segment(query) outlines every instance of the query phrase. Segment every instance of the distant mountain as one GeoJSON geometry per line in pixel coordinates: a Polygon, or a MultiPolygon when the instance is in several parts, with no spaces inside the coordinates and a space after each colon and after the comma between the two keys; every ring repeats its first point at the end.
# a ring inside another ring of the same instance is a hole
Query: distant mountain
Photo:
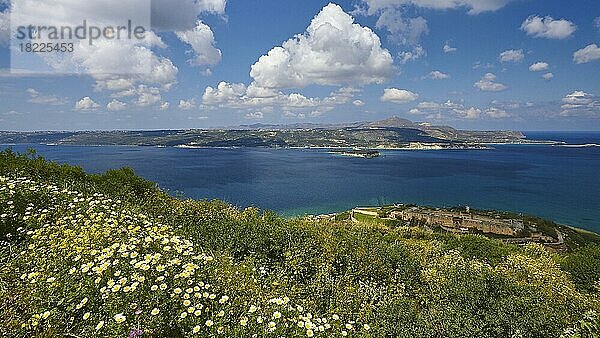
{"type": "Polygon", "coordinates": [[[362,125],[370,127],[387,128],[414,128],[419,126],[412,121],[405,119],[394,116],[387,119],[371,122],[367,122],[362,125]]]}

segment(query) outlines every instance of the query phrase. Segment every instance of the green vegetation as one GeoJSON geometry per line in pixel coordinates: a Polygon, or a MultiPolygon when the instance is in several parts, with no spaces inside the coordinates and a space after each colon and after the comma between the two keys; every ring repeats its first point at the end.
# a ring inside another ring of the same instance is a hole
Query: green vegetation
{"type": "Polygon", "coordinates": [[[238,210],[220,201],[179,200],[168,195],[126,168],[101,175],[87,175],[79,168],[50,163],[31,154],[20,155],[5,150],[0,155],[0,333],[18,337],[330,337],[566,337],[597,337],[600,306],[600,247],[591,244],[569,254],[554,254],[541,245],[514,246],[480,236],[457,236],[432,232],[416,227],[391,228],[380,224],[353,223],[345,213],[334,221],[301,219],[285,220],[272,213],[254,209],[238,210]]]}
{"type": "Polygon", "coordinates": [[[452,148],[483,148],[475,143],[505,142],[520,143],[525,141],[523,133],[510,131],[462,131],[451,128],[423,125],[399,118],[391,118],[387,120],[372,122],[361,122],[343,125],[304,125],[284,126],[258,125],[234,128],[225,130],[174,130],[140,131],[93,131],[71,132],[0,132],[0,144],[22,143],[26,144],[43,143],[51,143],[75,145],[127,145],[150,146],[237,147],[270,147],[274,148],[297,147],[357,148],[391,148],[406,147],[412,142],[433,143],[452,148]]]}

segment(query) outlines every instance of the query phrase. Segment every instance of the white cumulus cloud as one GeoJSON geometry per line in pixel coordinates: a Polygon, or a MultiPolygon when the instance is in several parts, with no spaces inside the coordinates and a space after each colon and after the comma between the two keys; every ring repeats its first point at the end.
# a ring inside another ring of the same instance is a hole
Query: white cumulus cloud
{"type": "Polygon", "coordinates": [[[590,44],[584,48],[577,51],[573,54],[573,59],[576,64],[581,64],[586,63],[600,59],[600,47],[595,44],[590,44]]]}
{"type": "Polygon", "coordinates": [[[95,102],[89,97],[86,96],[76,103],[75,108],[77,110],[83,110],[85,111],[90,110],[94,110],[100,107],[100,105],[95,102]]]}
{"type": "Polygon", "coordinates": [[[572,116],[579,116],[600,117],[600,101],[596,100],[595,96],[591,94],[581,90],[577,90],[567,95],[562,99],[563,104],[561,107],[563,111],[559,115],[567,117],[572,116]]]}
{"type": "Polygon", "coordinates": [[[400,104],[406,103],[414,101],[418,99],[419,95],[410,91],[403,89],[392,88],[384,89],[384,93],[381,97],[380,100],[384,102],[390,102],[400,104]]]}
{"type": "Polygon", "coordinates": [[[462,103],[453,102],[449,100],[442,103],[425,101],[420,103],[414,108],[409,111],[408,113],[424,115],[429,119],[437,120],[460,119],[471,120],[483,118],[501,119],[510,117],[510,114],[503,109],[496,107],[491,107],[483,109],[471,106],[472,107],[466,106],[462,103]]]}
{"type": "Polygon", "coordinates": [[[422,46],[417,46],[412,49],[412,51],[405,51],[401,52],[398,54],[399,60],[400,63],[405,64],[411,61],[414,61],[419,59],[425,56],[427,54],[422,46]]]}
{"type": "Polygon", "coordinates": [[[502,91],[508,88],[507,86],[501,83],[499,83],[495,82],[496,78],[496,75],[492,73],[488,73],[483,76],[481,80],[477,81],[474,85],[474,87],[482,91],[489,91],[493,92],[502,91]]]}
{"type": "Polygon", "coordinates": [[[192,29],[185,31],[178,31],[176,34],[180,40],[190,45],[194,51],[195,58],[189,61],[194,65],[215,65],[221,61],[222,54],[220,50],[215,47],[215,42],[214,35],[210,27],[201,21],[197,21],[196,26],[192,29]]]}
{"type": "Polygon", "coordinates": [[[557,39],[564,39],[569,37],[574,33],[577,28],[573,23],[565,19],[556,20],[550,16],[542,17],[535,15],[529,17],[521,24],[521,29],[527,33],[527,35],[538,38],[557,39]]]}
{"type": "Polygon", "coordinates": [[[137,89],[133,92],[137,95],[137,99],[135,103],[138,106],[142,107],[146,107],[154,105],[159,103],[162,99],[161,91],[159,88],[143,85],[139,85],[137,89]]]}
{"type": "Polygon", "coordinates": [[[584,105],[592,103],[592,101],[593,95],[590,94],[583,91],[574,91],[574,92],[565,96],[562,100],[565,104],[576,105],[584,105]]]}
{"type": "Polygon", "coordinates": [[[342,87],[330,93],[328,97],[318,98],[307,97],[299,93],[284,94],[283,92],[257,87],[253,83],[248,87],[242,83],[234,83],[220,82],[216,88],[209,86],[206,88],[202,98],[202,103],[207,106],[237,109],[261,109],[261,110],[277,108],[288,110],[305,110],[318,108],[319,111],[328,111],[339,105],[347,104],[351,103],[354,96],[359,90],[348,87],[342,87]]]}
{"type": "Polygon", "coordinates": [[[436,80],[440,80],[449,79],[452,77],[450,75],[437,70],[433,71],[431,71],[428,75],[423,77],[424,78],[436,80]]]}
{"type": "Polygon", "coordinates": [[[189,100],[180,100],[178,106],[179,109],[184,110],[190,110],[195,108],[196,106],[195,98],[194,100],[193,98],[189,100]]]}
{"type": "Polygon", "coordinates": [[[357,85],[373,83],[382,83],[391,77],[395,72],[391,55],[388,50],[382,48],[379,37],[370,29],[355,23],[353,18],[342,10],[341,6],[330,4],[323,8],[318,15],[314,17],[305,33],[288,40],[280,47],[276,47],[269,51],[267,55],[263,55],[251,68],[250,75],[258,86],[268,88],[298,88],[313,84],[324,85],[341,85],[348,84],[357,85]]]}
{"type": "Polygon", "coordinates": [[[125,109],[127,105],[126,103],[114,99],[109,103],[107,105],[107,110],[112,111],[121,111],[125,109]]]}
{"type": "Polygon", "coordinates": [[[550,72],[543,74],[542,77],[542,78],[548,81],[552,79],[553,77],[554,79],[554,74],[550,72]]]}
{"type": "Polygon", "coordinates": [[[520,50],[516,50],[512,49],[513,50],[507,50],[503,52],[499,55],[499,58],[501,62],[519,62],[523,60],[524,56],[523,50],[519,49],[520,50]]]}
{"type": "Polygon", "coordinates": [[[549,66],[549,64],[545,62],[536,62],[529,67],[529,70],[533,72],[544,71],[548,70],[549,66]]]}
{"type": "Polygon", "coordinates": [[[446,42],[442,48],[444,53],[449,53],[456,52],[457,50],[457,48],[453,47],[448,43],[450,42],[446,42]]]}

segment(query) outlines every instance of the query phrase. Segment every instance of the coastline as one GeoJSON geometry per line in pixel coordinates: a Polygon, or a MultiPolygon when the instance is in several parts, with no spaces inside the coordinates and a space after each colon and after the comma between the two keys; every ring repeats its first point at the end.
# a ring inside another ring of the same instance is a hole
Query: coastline
{"type": "Polygon", "coordinates": [[[287,147],[257,146],[205,146],[184,144],[178,145],[170,145],[122,144],[86,144],[64,143],[0,143],[0,147],[8,148],[16,146],[39,145],[51,147],[137,147],[160,148],[195,149],[262,149],[285,150],[323,150],[340,151],[355,148],[367,151],[437,151],[460,150],[494,150],[493,146],[553,146],[569,148],[589,148],[600,147],[600,144],[595,143],[577,144],[572,144],[562,141],[530,141],[528,142],[489,142],[475,143],[462,146],[460,145],[454,145],[446,147],[439,145],[439,143],[421,143],[416,146],[392,147],[387,146],[377,147],[326,146],[291,146],[287,147]]]}

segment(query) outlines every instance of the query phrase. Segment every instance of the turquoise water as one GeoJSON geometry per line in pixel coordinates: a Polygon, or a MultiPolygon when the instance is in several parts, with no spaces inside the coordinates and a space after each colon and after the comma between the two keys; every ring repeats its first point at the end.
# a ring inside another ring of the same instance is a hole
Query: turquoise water
{"type": "MultiPolygon", "coordinates": [[[[382,157],[370,160],[336,156],[324,150],[284,149],[192,149],[137,147],[102,147],[18,145],[11,148],[20,152],[31,146],[48,159],[81,166],[89,172],[102,172],[108,169],[126,166],[132,167],[139,175],[154,181],[173,194],[178,193],[197,199],[222,199],[240,207],[253,206],[276,211],[286,216],[326,213],[346,210],[359,205],[376,205],[398,203],[411,203],[436,206],[468,205],[475,208],[504,210],[534,214],[560,222],[600,232],[600,147],[572,147],[512,145],[496,146],[494,150],[440,151],[384,151],[382,157]]],[[[550,134],[528,133],[531,138],[563,140],[571,144],[600,143],[600,133],[550,134]]]]}

